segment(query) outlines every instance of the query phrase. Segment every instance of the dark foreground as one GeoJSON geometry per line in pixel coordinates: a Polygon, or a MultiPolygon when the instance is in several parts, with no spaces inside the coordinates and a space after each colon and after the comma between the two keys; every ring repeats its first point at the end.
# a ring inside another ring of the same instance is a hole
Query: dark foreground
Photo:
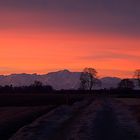
{"type": "Polygon", "coordinates": [[[132,98],[134,99],[128,98],[122,98],[89,96],[82,96],[79,98],[73,95],[71,98],[71,100],[66,98],[62,103],[62,101],[44,104],[44,101],[42,105],[36,106],[21,106],[15,106],[11,107],[7,106],[0,107],[0,140],[60,140],[58,139],[65,140],[140,140],[140,99],[132,98]]]}

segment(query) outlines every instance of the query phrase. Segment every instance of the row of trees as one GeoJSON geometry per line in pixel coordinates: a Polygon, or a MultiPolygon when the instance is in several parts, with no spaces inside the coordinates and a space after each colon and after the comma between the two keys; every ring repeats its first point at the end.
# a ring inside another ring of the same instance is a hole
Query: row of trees
{"type": "MultiPolygon", "coordinates": [[[[132,80],[132,79],[127,79],[129,78],[125,79],[122,79],[118,86],[118,88],[122,89],[126,89],[131,90],[135,88],[135,85],[133,81],[132,80]]],[[[137,84],[140,88],[140,69],[136,69],[138,70],[135,70],[133,78],[134,78],[134,80],[138,81],[137,82],[137,84]]]]}
{"type": "Polygon", "coordinates": [[[35,81],[34,83],[28,86],[13,87],[12,85],[8,86],[9,85],[4,86],[0,86],[0,93],[49,93],[55,89],[51,88],[53,87],[48,85],[43,85],[42,82],[39,81],[35,81]]]}
{"type": "MultiPolygon", "coordinates": [[[[92,90],[94,86],[99,85],[97,86],[101,86],[101,82],[98,77],[97,74],[97,73],[96,69],[92,68],[85,68],[81,74],[80,79],[80,89],[83,90],[92,90]]],[[[122,79],[120,83],[118,84],[118,88],[121,89],[126,89],[131,90],[129,89],[134,89],[135,85],[133,81],[129,79],[122,79]]],[[[134,77],[132,77],[136,79],[134,80],[137,80],[138,85],[140,88],[140,69],[136,70],[134,73],[134,77]]]]}

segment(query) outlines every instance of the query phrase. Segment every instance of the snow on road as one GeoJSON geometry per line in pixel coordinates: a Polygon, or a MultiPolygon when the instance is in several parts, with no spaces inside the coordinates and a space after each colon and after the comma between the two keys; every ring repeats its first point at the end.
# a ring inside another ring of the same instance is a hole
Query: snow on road
{"type": "Polygon", "coordinates": [[[140,136],[139,135],[140,131],[139,126],[127,108],[120,103],[113,99],[109,99],[99,98],[97,99],[89,100],[85,100],[74,104],[71,106],[62,106],[57,108],[45,115],[41,117],[31,124],[24,127],[19,130],[10,140],[60,140],[58,139],[65,140],[140,140],[140,136]]]}

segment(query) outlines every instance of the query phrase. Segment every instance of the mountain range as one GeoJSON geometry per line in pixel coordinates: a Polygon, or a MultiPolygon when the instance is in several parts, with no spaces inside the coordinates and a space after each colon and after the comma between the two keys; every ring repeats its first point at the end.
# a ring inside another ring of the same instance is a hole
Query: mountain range
{"type": "MultiPolygon", "coordinates": [[[[34,81],[39,81],[43,83],[45,85],[51,85],[53,88],[58,90],[63,89],[78,89],[80,82],[80,78],[81,72],[71,72],[68,70],[60,70],[62,71],[53,72],[46,74],[39,75],[37,74],[28,74],[24,73],[20,74],[2,75],[0,75],[0,85],[2,86],[6,85],[21,86],[26,86],[30,85],[34,83],[34,81]]],[[[114,88],[118,86],[118,84],[121,80],[120,78],[114,77],[103,77],[105,78],[100,78],[102,84],[101,87],[95,87],[96,89],[103,88],[114,88]]]]}

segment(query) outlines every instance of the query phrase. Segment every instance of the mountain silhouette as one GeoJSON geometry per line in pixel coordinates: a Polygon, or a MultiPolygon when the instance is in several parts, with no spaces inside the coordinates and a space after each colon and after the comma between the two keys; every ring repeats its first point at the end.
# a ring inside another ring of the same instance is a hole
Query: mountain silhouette
{"type": "MultiPolygon", "coordinates": [[[[24,73],[20,74],[16,74],[6,75],[7,76],[1,75],[0,78],[0,85],[4,86],[5,85],[22,86],[26,86],[30,85],[36,81],[40,81],[45,85],[50,85],[55,89],[77,89],[79,86],[80,80],[79,80],[81,73],[82,72],[69,72],[71,71],[64,69],[66,70],[55,71],[57,72],[51,72],[47,74],[41,74],[43,75],[35,74],[28,74],[24,73]]],[[[117,87],[118,83],[122,80],[120,78],[114,77],[105,77],[100,79],[102,83],[102,86],[100,87],[94,87],[97,88],[109,88],[113,87],[113,88],[117,87]]]]}

